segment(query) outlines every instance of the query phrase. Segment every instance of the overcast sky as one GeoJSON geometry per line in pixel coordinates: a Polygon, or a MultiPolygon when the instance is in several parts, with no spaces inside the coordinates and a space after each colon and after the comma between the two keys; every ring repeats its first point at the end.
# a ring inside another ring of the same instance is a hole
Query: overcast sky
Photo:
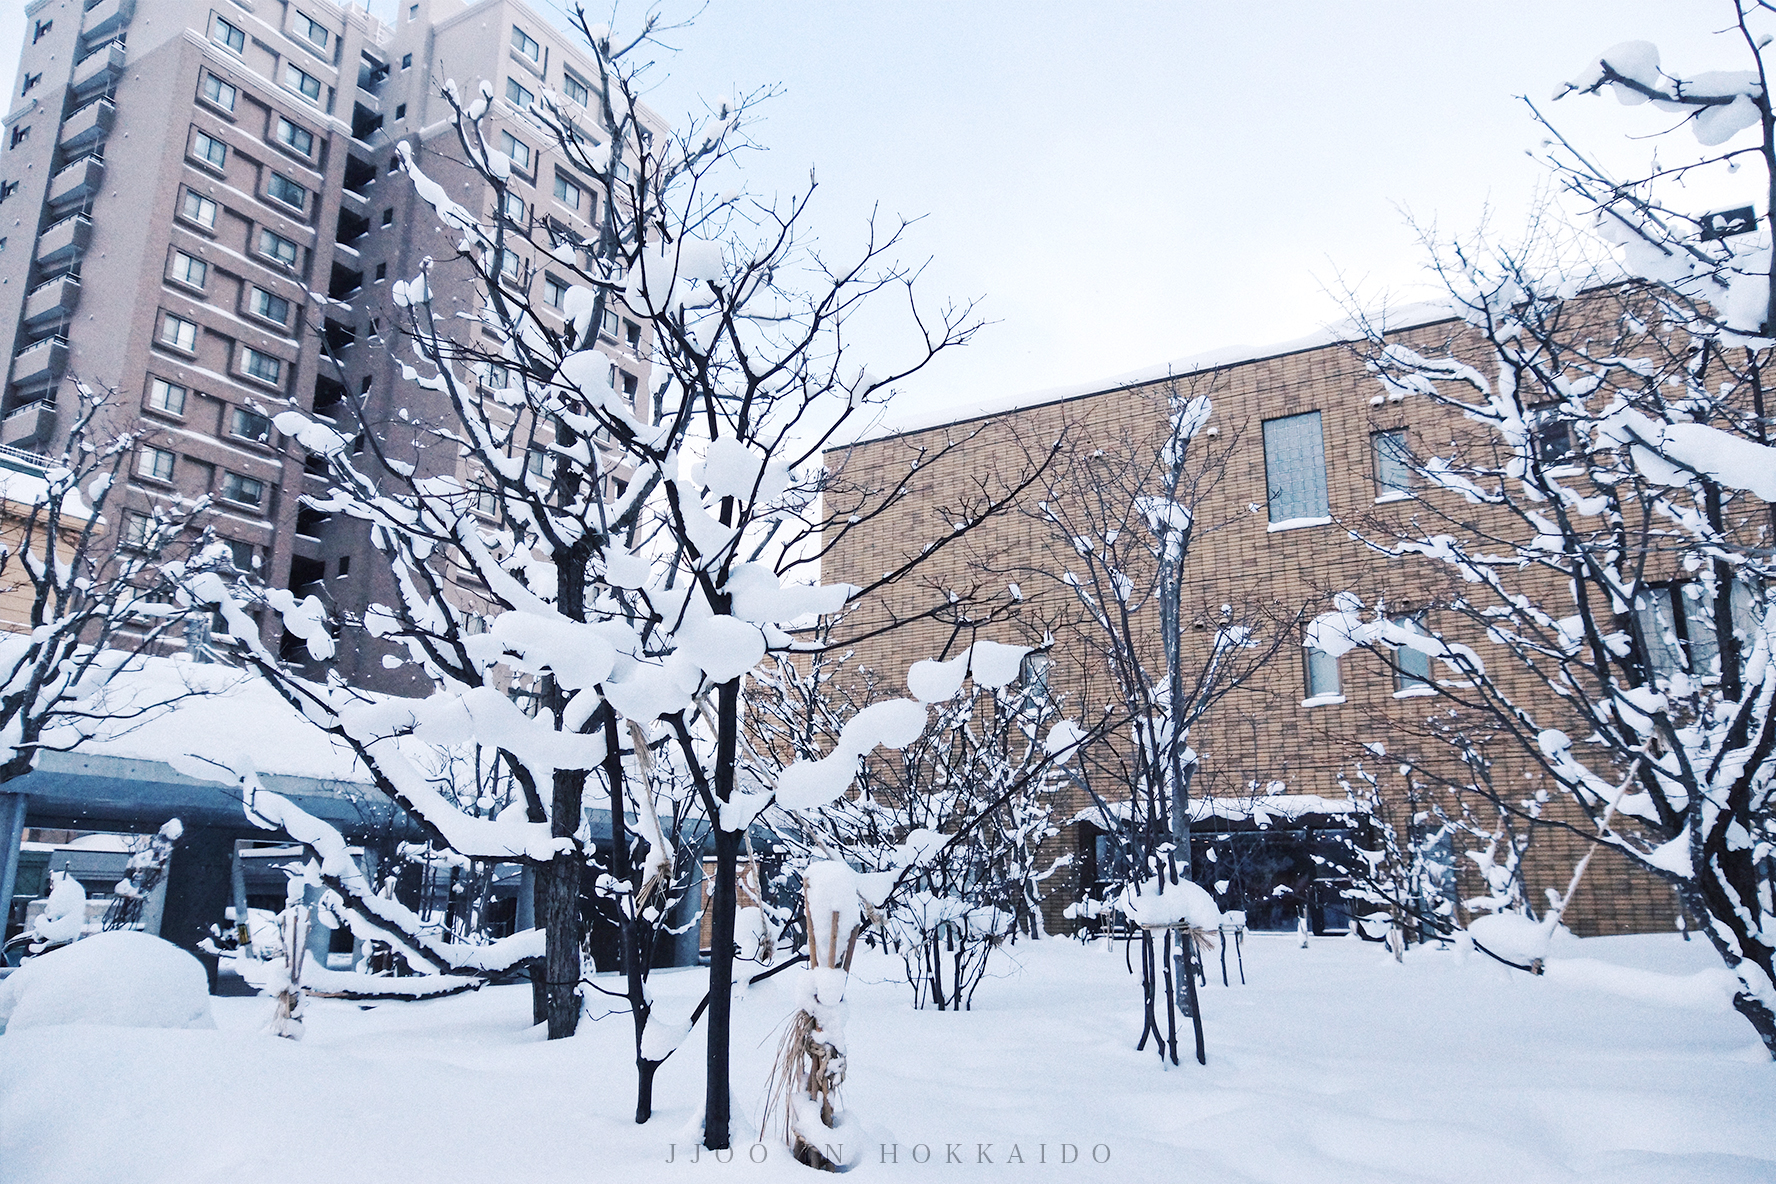
{"type": "MultiPolygon", "coordinates": [[[[652,105],[671,119],[707,100],[780,84],[753,131],[770,151],[751,160],[747,187],[758,194],[796,189],[819,166],[813,225],[834,257],[855,249],[872,205],[886,218],[924,216],[909,234],[907,261],[931,260],[920,289],[929,302],[977,298],[988,325],[971,346],[938,363],[907,386],[908,411],[1097,380],[1199,351],[1300,337],[1339,317],[1339,278],[1375,295],[1423,296],[1420,250],[1403,211],[1450,232],[1471,228],[1489,203],[1501,231],[1519,224],[1541,174],[1524,153],[1540,140],[1516,94],[1540,101],[1604,49],[1630,38],[1656,41],[1668,66],[1685,72],[1743,66],[1743,48],[1710,33],[1732,16],[1725,0],[1410,0],[1126,3],[1035,0],[714,0],[653,71],[652,105]]],[[[1669,118],[1604,99],[1570,97],[1550,109],[1574,138],[1619,161],[1646,153],[1623,138],[1667,125],[1669,118]]],[[[891,335],[866,335],[883,372],[902,360],[891,335]]],[[[12,71],[23,26],[13,4],[0,59],[12,71]]]]}

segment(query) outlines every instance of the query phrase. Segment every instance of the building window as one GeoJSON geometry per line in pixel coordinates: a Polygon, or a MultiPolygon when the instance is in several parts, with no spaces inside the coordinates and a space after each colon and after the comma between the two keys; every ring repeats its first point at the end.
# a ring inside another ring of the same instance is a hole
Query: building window
{"type": "Polygon", "coordinates": [[[382,212],[381,219],[381,226],[386,227],[391,226],[394,220],[394,209],[391,207],[386,209],[382,212]]]}
{"type": "Polygon", "coordinates": [[[171,451],[145,445],[139,454],[137,472],[140,477],[169,483],[173,478],[175,467],[175,456],[171,451]]]}
{"type": "Polygon", "coordinates": [[[1315,411],[1263,422],[1263,434],[1270,523],[1275,524],[1304,519],[1325,518],[1330,514],[1320,412],[1315,411]]]}
{"type": "Polygon", "coordinates": [[[522,111],[528,109],[533,100],[533,93],[513,79],[508,77],[506,90],[508,102],[522,111]]]}
{"type": "Polygon", "coordinates": [[[507,388],[509,379],[508,371],[505,367],[493,364],[488,364],[482,382],[487,389],[502,390],[507,388]]]}
{"type": "Polygon", "coordinates": [[[30,125],[22,125],[14,128],[10,136],[10,147],[14,149],[27,140],[30,133],[30,125]]]}
{"type": "Polygon", "coordinates": [[[225,165],[227,157],[227,146],[221,141],[200,131],[194,133],[192,155],[197,159],[221,170],[225,165]]]}
{"type": "Polygon", "coordinates": [[[556,200],[571,210],[578,211],[582,197],[582,190],[578,186],[557,172],[554,182],[554,195],[556,200]]]}
{"type": "Polygon", "coordinates": [[[27,74],[24,79],[23,86],[21,90],[21,97],[32,89],[41,82],[42,76],[42,72],[34,74],[27,74]]]}
{"type": "Polygon", "coordinates": [[[202,291],[207,281],[208,263],[175,249],[168,275],[169,279],[202,291]]]}
{"type": "Polygon", "coordinates": [[[33,44],[37,43],[41,38],[53,28],[53,19],[37,21],[34,28],[33,39],[33,44]]]}
{"type": "Polygon", "coordinates": [[[367,394],[373,386],[373,375],[366,375],[361,378],[359,389],[360,394],[367,394]]]}
{"type": "Polygon", "coordinates": [[[406,116],[407,105],[404,103],[396,105],[395,116],[396,121],[403,120],[406,116]]]}
{"type": "Polygon", "coordinates": [[[222,542],[228,549],[232,566],[240,573],[249,574],[258,567],[257,548],[252,544],[242,540],[226,539],[222,542]]]}
{"type": "Polygon", "coordinates": [[[539,480],[547,480],[549,472],[549,453],[547,449],[540,447],[532,447],[527,450],[526,459],[526,472],[539,480]]]}
{"type": "Polygon", "coordinates": [[[338,557],[337,566],[337,574],[342,577],[349,575],[351,567],[351,556],[346,555],[338,557]]]}
{"type": "Polygon", "coordinates": [[[591,97],[589,87],[571,73],[564,71],[563,80],[564,91],[570,100],[583,107],[589,106],[591,97]]]}
{"type": "Polygon", "coordinates": [[[230,420],[230,435],[257,443],[265,443],[270,437],[271,421],[264,415],[243,407],[237,407],[232,410],[230,420]]]}
{"type": "Polygon", "coordinates": [[[244,53],[245,41],[244,30],[219,17],[216,19],[213,40],[238,53],[244,53]]]}
{"type": "Polygon", "coordinates": [[[198,328],[196,324],[186,319],[167,313],[163,318],[160,340],[162,344],[189,353],[195,351],[198,328]]]}
{"type": "Polygon", "coordinates": [[[408,17],[409,21],[413,21],[417,20],[419,13],[419,4],[411,4],[408,10],[408,17]]]}
{"type": "Polygon", "coordinates": [[[1325,702],[1338,699],[1341,695],[1340,673],[1337,659],[1326,651],[1308,646],[1305,650],[1305,666],[1307,702],[1325,702]]]}
{"type": "Polygon", "coordinates": [[[286,327],[289,318],[290,301],[258,287],[253,287],[249,299],[249,310],[254,316],[286,327]]]}
{"type": "Polygon", "coordinates": [[[406,70],[412,67],[413,56],[410,52],[403,55],[401,66],[401,70],[406,70]]]}
{"type": "Polygon", "coordinates": [[[287,266],[294,266],[297,259],[297,244],[270,230],[262,228],[259,241],[259,252],[287,266]]]}
{"type": "Polygon", "coordinates": [[[218,207],[215,202],[187,188],[182,195],[179,213],[182,218],[206,229],[214,229],[218,207]]]}
{"type": "Polygon", "coordinates": [[[1570,424],[1557,405],[1531,409],[1527,417],[1531,440],[1536,458],[1545,464],[1558,465],[1570,459],[1575,454],[1570,424]]]}
{"type": "Polygon", "coordinates": [[[639,348],[641,328],[637,323],[624,319],[623,324],[625,343],[632,349],[639,348]]]}
{"type": "Polygon", "coordinates": [[[234,112],[238,95],[237,89],[211,73],[206,72],[203,76],[201,84],[201,96],[210,103],[229,112],[234,112]]]}
{"type": "MultiPolygon", "coordinates": [[[[1429,690],[1431,686],[1430,677],[1431,658],[1429,654],[1407,645],[1401,645],[1394,648],[1393,657],[1395,669],[1395,693],[1400,694],[1429,690]]],[[[1410,616],[1396,617],[1393,623],[1411,633],[1424,636],[1426,632],[1419,618],[1410,616]]]]}
{"type": "Polygon", "coordinates": [[[312,156],[314,141],[313,133],[280,116],[277,121],[276,136],[278,142],[305,157],[312,156]]]}
{"type": "Polygon", "coordinates": [[[517,193],[507,190],[502,199],[502,212],[506,218],[512,222],[521,225],[525,223],[525,203],[517,193]]]}
{"type": "Polygon", "coordinates": [[[1377,495],[1381,497],[1409,492],[1412,474],[1405,429],[1395,429],[1373,433],[1371,439],[1377,495]]]}
{"type": "Polygon", "coordinates": [[[120,545],[125,549],[135,551],[147,550],[151,545],[154,534],[154,522],[148,515],[133,511],[125,511],[124,516],[124,529],[120,545]]]}
{"type": "Polygon", "coordinates": [[[501,140],[502,150],[518,167],[526,170],[530,169],[531,155],[531,148],[508,132],[502,132],[501,140]]]}
{"type": "MultiPolygon", "coordinates": [[[[1635,622],[1639,646],[1649,679],[1670,677],[1685,671],[1704,681],[1719,678],[1720,646],[1706,589],[1697,582],[1647,587],[1635,599],[1635,622]]],[[[1749,638],[1755,624],[1754,598],[1748,585],[1737,581],[1731,589],[1730,600],[1734,631],[1749,638]]]]}
{"type": "Polygon", "coordinates": [[[258,508],[262,504],[266,488],[264,482],[232,471],[225,471],[221,486],[221,497],[229,501],[258,508]]]}
{"type": "Polygon", "coordinates": [[[287,65],[285,75],[285,86],[298,92],[311,101],[319,102],[322,86],[320,80],[293,65],[287,65]]]}
{"type": "Polygon", "coordinates": [[[272,197],[293,209],[301,210],[308,206],[308,191],[281,173],[272,173],[271,182],[264,190],[272,197]]]}
{"type": "Polygon", "coordinates": [[[545,303],[554,308],[561,309],[567,290],[567,285],[561,281],[551,276],[545,276],[543,286],[545,303]]]}
{"type": "Polygon", "coordinates": [[[607,307],[603,314],[601,325],[601,332],[615,340],[619,330],[619,317],[613,310],[607,307]]]}
{"type": "Polygon", "coordinates": [[[188,394],[187,388],[157,377],[152,377],[149,382],[147,404],[150,409],[174,416],[183,416],[188,394]]]}
{"type": "Polygon", "coordinates": [[[275,385],[280,381],[282,363],[280,359],[249,347],[242,347],[242,369],[244,373],[265,383],[275,385]]]}
{"type": "Polygon", "coordinates": [[[328,28],[304,14],[297,12],[295,20],[295,26],[302,35],[316,46],[324,48],[328,45],[330,34],[328,28]]]}
{"type": "Polygon", "coordinates": [[[500,266],[500,273],[502,277],[515,280],[519,277],[521,270],[521,261],[517,255],[510,250],[503,250],[500,266]]]}
{"type": "Polygon", "coordinates": [[[386,262],[380,262],[376,265],[375,274],[375,282],[381,282],[386,279],[387,267],[386,262]]]}
{"type": "Polygon", "coordinates": [[[534,62],[540,60],[540,47],[538,42],[519,27],[513,25],[511,39],[512,48],[516,50],[534,62]]]}
{"type": "Polygon", "coordinates": [[[632,374],[624,373],[622,377],[623,394],[631,399],[638,393],[638,377],[632,374]]]}

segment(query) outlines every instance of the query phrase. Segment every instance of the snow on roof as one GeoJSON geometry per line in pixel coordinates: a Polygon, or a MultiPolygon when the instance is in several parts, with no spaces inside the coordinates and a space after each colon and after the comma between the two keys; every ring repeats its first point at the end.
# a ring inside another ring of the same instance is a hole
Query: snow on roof
{"type": "MultiPolygon", "coordinates": [[[[1211,818],[1226,820],[1251,820],[1261,827],[1267,827],[1277,818],[1290,822],[1309,814],[1350,814],[1356,809],[1349,800],[1328,798],[1310,793],[1266,794],[1242,797],[1211,797],[1193,796],[1189,803],[1192,823],[1203,822],[1211,818]]],[[[1081,810],[1071,818],[1071,822],[1088,822],[1108,831],[1115,822],[1129,817],[1130,804],[1126,802],[1111,802],[1102,807],[1094,805],[1081,810]]]]}
{"type": "MultiPolygon", "coordinates": [[[[95,732],[78,747],[81,753],[166,763],[171,756],[190,754],[232,764],[244,755],[259,773],[367,783],[369,779],[350,750],[300,715],[258,675],[227,666],[194,662],[186,658],[152,657],[133,661],[103,689],[107,711],[141,713],[135,718],[111,718],[86,722],[95,732]]],[[[66,724],[44,735],[46,745],[66,745],[76,733],[66,724]]]]}
{"type": "MultiPolygon", "coordinates": [[[[834,447],[878,441],[916,432],[1043,406],[1156,381],[1268,359],[1363,339],[1367,334],[1357,321],[1349,320],[1326,325],[1314,333],[1281,342],[1223,347],[1120,374],[1104,379],[1043,389],[974,402],[951,402],[898,415],[892,403],[884,404],[873,419],[862,425],[851,439],[834,447]]],[[[1378,313],[1370,322],[1390,334],[1454,319],[1458,312],[1447,303],[1430,302],[1405,305],[1378,313]]]]}

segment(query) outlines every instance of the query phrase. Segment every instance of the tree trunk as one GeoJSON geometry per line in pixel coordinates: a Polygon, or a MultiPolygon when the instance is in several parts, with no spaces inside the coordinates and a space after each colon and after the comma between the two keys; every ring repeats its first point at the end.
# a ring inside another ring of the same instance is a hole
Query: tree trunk
{"type": "MultiPolygon", "coordinates": [[[[737,894],[737,871],[742,832],[725,829],[719,818],[713,819],[716,856],[716,873],[712,896],[710,990],[704,1144],[707,1149],[720,1150],[730,1147],[730,1044],[737,894]]],[[[717,696],[717,736],[714,787],[719,806],[729,801],[734,790],[738,741],[739,679],[720,685],[717,696]]]]}
{"type": "Polygon", "coordinates": [[[708,1046],[704,1146],[716,1151],[730,1147],[729,1069],[737,870],[741,834],[718,827],[715,831],[716,869],[712,898],[711,955],[708,1024],[708,1046]]]}
{"type": "MultiPolygon", "coordinates": [[[[539,869],[546,939],[545,974],[545,1001],[548,1039],[572,1037],[578,1025],[581,964],[581,936],[580,900],[582,857],[576,848],[561,853],[539,869]]],[[[555,770],[550,832],[557,838],[572,838],[580,826],[585,775],[584,770],[555,770]]]]}

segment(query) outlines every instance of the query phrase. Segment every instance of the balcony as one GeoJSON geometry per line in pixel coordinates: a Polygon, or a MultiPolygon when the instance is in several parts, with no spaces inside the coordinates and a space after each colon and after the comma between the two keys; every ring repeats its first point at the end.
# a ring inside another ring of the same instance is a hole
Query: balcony
{"type": "Polygon", "coordinates": [[[62,337],[49,337],[25,347],[15,354],[11,378],[12,384],[21,385],[52,382],[58,380],[65,371],[68,357],[68,341],[62,337]]]}
{"type": "Polygon", "coordinates": [[[79,279],[72,275],[65,274],[38,286],[28,294],[25,304],[23,320],[26,328],[32,330],[45,328],[70,316],[79,302],[81,287],[79,279]]]}
{"type": "Polygon", "coordinates": [[[53,399],[43,399],[17,408],[0,421],[0,446],[30,450],[30,445],[47,443],[53,434],[57,415],[53,399]]]}
{"type": "Polygon", "coordinates": [[[53,269],[60,265],[70,264],[87,248],[91,235],[91,220],[84,214],[77,214],[62,219],[49,227],[38,237],[36,261],[41,268],[53,269]]]}
{"type": "Polygon", "coordinates": [[[104,90],[121,75],[125,65],[126,51],[122,40],[113,40],[95,49],[77,64],[70,80],[70,88],[77,98],[84,98],[104,90]]]}
{"type": "Polygon", "coordinates": [[[78,109],[64,120],[58,145],[64,153],[70,153],[103,140],[112,127],[115,117],[115,106],[109,99],[101,99],[78,109]]]}
{"type": "Polygon", "coordinates": [[[136,0],[99,0],[87,5],[81,38],[89,45],[111,36],[125,27],[132,19],[136,0]]]}
{"type": "Polygon", "coordinates": [[[53,207],[65,207],[97,195],[105,175],[105,161],[101,155],[87,155],[65,166],[53,175],[48,192],[48,202],[53,207]]]}

